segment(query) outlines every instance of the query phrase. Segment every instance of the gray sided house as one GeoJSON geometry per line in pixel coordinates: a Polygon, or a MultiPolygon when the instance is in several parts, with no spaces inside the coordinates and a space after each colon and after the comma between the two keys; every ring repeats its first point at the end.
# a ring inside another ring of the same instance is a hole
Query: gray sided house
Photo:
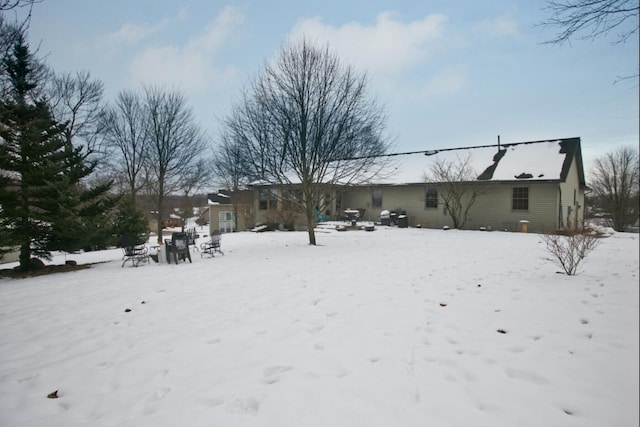
{"type": "MultiPolygon", "coordinates": [[[[541,232],[582,228],[584,216],[584,194],[586,188],[580,142],[580,138],[565,139],[525,142],[429,151],[397,156],[394,170],[365,186],[337,187],[328,188],[326,198],[318,202],[320,213],[329,220],[343,220],[345,209],[358,209],[362,220],[378,222],[382,211],[401,210],[407,212],[408,226],[430,228],[455,227],[446,207],[453,187],[461,196],[462,205],[467,205],[473,188],[479,194],[467,213],[463,229],[476,229],[541,232]],[[435,180],[432,173],[434,165],[455,166],[465,162],[468,173],[463,180],[435,180]]],[[[267,223],[287,216],[276,214],[286,206],[282,199],[287,192],[295,191],[295,185],[290,188],[260,186],[254,188],[255,223],[267,223]]],[[[304,224],[296,221],[296,228],[304,224]]]]}

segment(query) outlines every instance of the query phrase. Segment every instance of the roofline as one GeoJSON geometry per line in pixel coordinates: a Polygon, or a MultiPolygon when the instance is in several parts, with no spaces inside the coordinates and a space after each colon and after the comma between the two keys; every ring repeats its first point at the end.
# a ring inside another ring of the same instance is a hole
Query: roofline
{"type": "MultiPolygon", "coordinates": [[[[571,137],[569,138],[556,138],[540,140],[505,143],[449,148],[405,152],[347,158],[341,160],[355,160],[368,158],[401,156],[408,155],[422,154],[429,156],[448,151],[467,150],[483,148],[498,148],[499,151],[506,151],[506,148],[522,145],[557,142],[560,146],[560,152],[566,154],[562,167],[559,179],[554,179],[542,180],[538,179],[504,180],[480,179],[466,182],[505,183],[511,183],[534,182],[540,183],[545,182],[566,182],[569,171],[575,157],[580,187],[587,188],[586,183],[583,165],[580,137],[571,137]]],[[[417,181],[418,182],[398,183],[363,183],[355,185],[333,184],[325,184],[331,186],[354,187],[388,186],[421,185],[428,184],[427,182],[417,181]]],[[[277,184],[261,182],[248,184],[248,188],[287,186],[293,186],[300,185],[300,183],[277,183],[277,184]]]]}
{"type": "Polygon", "coordinates": [[[440,152],[475,149],[482,148],[489,148],[496,147],[500,149],[519,145],[523,145],[540,143],[559,142],[575,140],[580,141],[580,137],[571,137],[569,138],[556,138],[541,140],[506,143],[500,143],[484,145],[470,146],[423,150],[407,152],[392,153],[369,156],[364,156],[345,158],[339,160],[356,160],[369,158],[386,157],[390,157],[415,154],[434,155],[440,152]]]}
{"type": "MultiPolygon", "coordinates": [[[[457,181],[454,183],[459,184],[483,184],[481,185],[489,184],[493,185],[504,184],[539,183],[560,183],[564,181],[558,179],[512,179],[508,180],[487,180],[457,181]]],[[[389,186],[398,186],[421,185],[438,185],[447,184],[450,182],[444,181],[414,181],[416,182],[398,183],[374,183],[357,185],[356,187],[389,186]]]]}

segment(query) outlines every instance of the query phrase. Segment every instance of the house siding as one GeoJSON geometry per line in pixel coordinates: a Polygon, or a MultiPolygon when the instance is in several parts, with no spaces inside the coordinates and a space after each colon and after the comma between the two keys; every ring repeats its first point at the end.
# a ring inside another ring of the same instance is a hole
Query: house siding
{"type": "MultiPolygon", "coordinates": [[[[544,155],[549,156],[549,163],[543,158],[535,158],[540,172],[518,179],[512,173],[495,176],[496,166],[504,165],[504,155],[497,158],[493,155],[493,164],[483,172],[484,179],[473,184],[486,186],[487,191],[478,198],[470,210],[463,228],[468,229],[490,228],[494,230],[523,231],[523,221],[527,221],[527,231],[540,233],[556,231],[565,227],[582,228],[584,216],[584,192],[585,186],[579,137],[563,140],[559,147],[553,147],[552,141],[534,141],[530,143],[511,144],[511,148],[541,143],[540,147],[545,149],[544,155]],[[526,187],[528,191],[528,205],[526,210],[513,210],[514,188],[526,187]],[[559,156],[563,155],[561,171],[557,174],[540,165],[545,165],[552,168],[558,166],[559,156]]],[[[431,228],[453,227],[453,222],[445,209],[442,196],[445,183],[414,182],[409,184],[373,184],[365,186],[340,188],[339,203],[334,201],[329,218],[335,220],[344,219],[344,209],[358,209],[361,213],[360,220],[378,222],[381,210],[406,210],[409,226],[431,228]],[[438,208],[426,208],[426,190],[434,187],[438,192],[438,208]],[[381,204],[374,206],[374,190],[377,196],[381,194],[381,204]]],[[[532,158],[520,156],[517,160],[528,165],[532,158]]],[[[258,222],[265,216],[264,212],[258,212],[258,222]]],[[[499,153],[511,152],[505,149],[499,153]]]]}
{"type": "Polygon", "coordinates": [[[343,204],[345,208],[360,209],[364,209],[364,214],[362,219],[366,221],[378,221],[383,210],[390,210],[401,209],[407,211],[409,222],[409,226],[415,226],[422,216],[418,213],[424,212],[425,197],[424,192],[426,188],[423,184],[417,186],[413,185],[399,186],[373,186],[360,188],[356,188],[346,191],[343,196],[343,204]],[[372,207],[372,193],[374,189],[381,190],[382,194],[382,207],[372,207]]]}
{"type": "Polygon", "coordinates": [[[233,231],[244,230],[253,226],[253,222],[247,222],[251,215],[247,212],[251,208],[248,206],[242,205],[234,207],[232,204],[218,205],[213,205],[209,205],[209,232],[212,233],[215,231],[229,232],[229,230],[222,230],[220,222],[220,212],[232,212],[235,217],[235,226],[233,231]]]}
{"type": "Polygon", "coordinates": [[[570,228],[575,227],[582,228],[584,220],[584,192],[580,183],[577,169],[576,162],[573,162],[569,170],[566,181],[560,184],[560,201],[562,209],[561,216],[561,221],[558,225],[558,228],[568,227],[570,228]]]}
{"type": "Polygon", "coordinates": [[[465,228],[471,229],[475,228],[486,227],[497,230],[517,231],[521,230],[521,221],[528,221],[528,231],[541,232],[556,229],[558,182],[552,182],[545,183],[530,181],[522,181],[524,182],[498,183],[493,184],[488,193],[480,197],[472,208],[465,228]],[[528,210],[512,210],[513,189],[517,187],[525,187],[529,189],[529,197],[528,210]]]}
{"type": "MultiPolygon", "coordinates": [[[[483,227],[497,230],[520,231],[520,220],[529,221],[528,230],[534,232],[542,232],[556,229],[558,214],[558,182],[523,181],[525,182],[490,183],[487,193],[480,196],[470,210],[464,229],[476,229],[483,227]],[[513,211],[512,206],[513,187],[529,187],[529,209],[525,211],[513,211]]],[[[424,184],[420,183],[401,186],[376,186],[354,189],[345,193],[343,200],[346,206],[353,209],[366,209],[363,220],[378,221],[381,210],[393,210],[399,208],[407,212],[409,226],[419,226],[427,228],[441,228],[445,226],[452,227],[453,223],[450,217],[445,211],[441,195],[442,187],[437,184],[424,184]],[[439,196],[438,208],[425,208],[426,188],[437,188],[439,196]],[[371,208],[371,193],[374,188],[382,190],[382,208],[371,208]]]]}
{"type": "MultiPolygon", "coordinates": [[[[527,181],[495,182],[487,183],[488,187],[487,192],[479,197],[470,210],[464,228],[469,229],[485,228],[494,230],[521,231],[521,221],[529,221],[527,228],[529,232],[543,233],[558,230],[567,225],[568,207],[571,207],[571,227],[577,225],[581,228],[584,202],[584,193],[579,184],[578,174],[571,170],[567,182],[551,181],[527,181]],[[529,189],[529,201],[527,210],[512,210],[513,189],[517,187],[525,187],[529,189]],[[576,199],[574,204],[574,189],[576,193],[576,199]]],[[[346,209],[358,209],[365,212],[360,220],[378,222],[381,211],[401,209],[406,211],[409,227],[440,228],[454,226],[449,214],[445,212],[442,196],[442,185],[420,183],[396,186],[387,185],[351,188],[343,191],[342,198],[342,206],[346,209]],[[426,191],[429,188],[436,188],[438,192],[438,208],[425,208],[426,191]],[[372,208],[372,193],[374,189],[382,191],[382,206],[372,208]]],[[[336,212],[336,219],[341,218],[341,212],[336,212]]]]}

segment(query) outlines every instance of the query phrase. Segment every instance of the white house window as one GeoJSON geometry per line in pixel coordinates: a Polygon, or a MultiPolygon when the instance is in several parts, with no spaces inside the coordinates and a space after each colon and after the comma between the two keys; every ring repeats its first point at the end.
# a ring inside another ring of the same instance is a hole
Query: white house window
{"type": "Polygon", "coordinates": [[[513,187],[512,208],[514,210],[520,210],[525,211],[529,209],[529,187],[513,187]]]}
{"type": "Polygon", "coordinates": [[[434,188],[429,188],[426,190],[425,199],[425,208],[437,208],[438,206],[438,193],[436,189],[434,188]]]}
{"type": "Polygon", "coordinates": [[[373,189],[372,192],[372,207],[375,208],[381,208],[382,206],[382,190],[380,189],[373,189]]]}
{"type": "Polygon", "coordinates": [[[235,232],[235,216],[233,211],[219,211],[219,228],[220,232],[225,233],[235,232]]]}

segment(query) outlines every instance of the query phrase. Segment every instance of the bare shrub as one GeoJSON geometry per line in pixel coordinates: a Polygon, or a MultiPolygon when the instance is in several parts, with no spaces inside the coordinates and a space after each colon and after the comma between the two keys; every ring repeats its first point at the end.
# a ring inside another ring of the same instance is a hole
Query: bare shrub
{"type": "Polygon", "coordinates": [[[558,266],[562,268],[567,275],[573,275],[577,274],[579,265],[586,256],[598,246],[601,235],[589,229],[577,230],[570,230],[566,229],[561,233],[555,233],[543,234],[543,241],[545,242],[547,251],[552,255],[548,259],[558,266]]]}

